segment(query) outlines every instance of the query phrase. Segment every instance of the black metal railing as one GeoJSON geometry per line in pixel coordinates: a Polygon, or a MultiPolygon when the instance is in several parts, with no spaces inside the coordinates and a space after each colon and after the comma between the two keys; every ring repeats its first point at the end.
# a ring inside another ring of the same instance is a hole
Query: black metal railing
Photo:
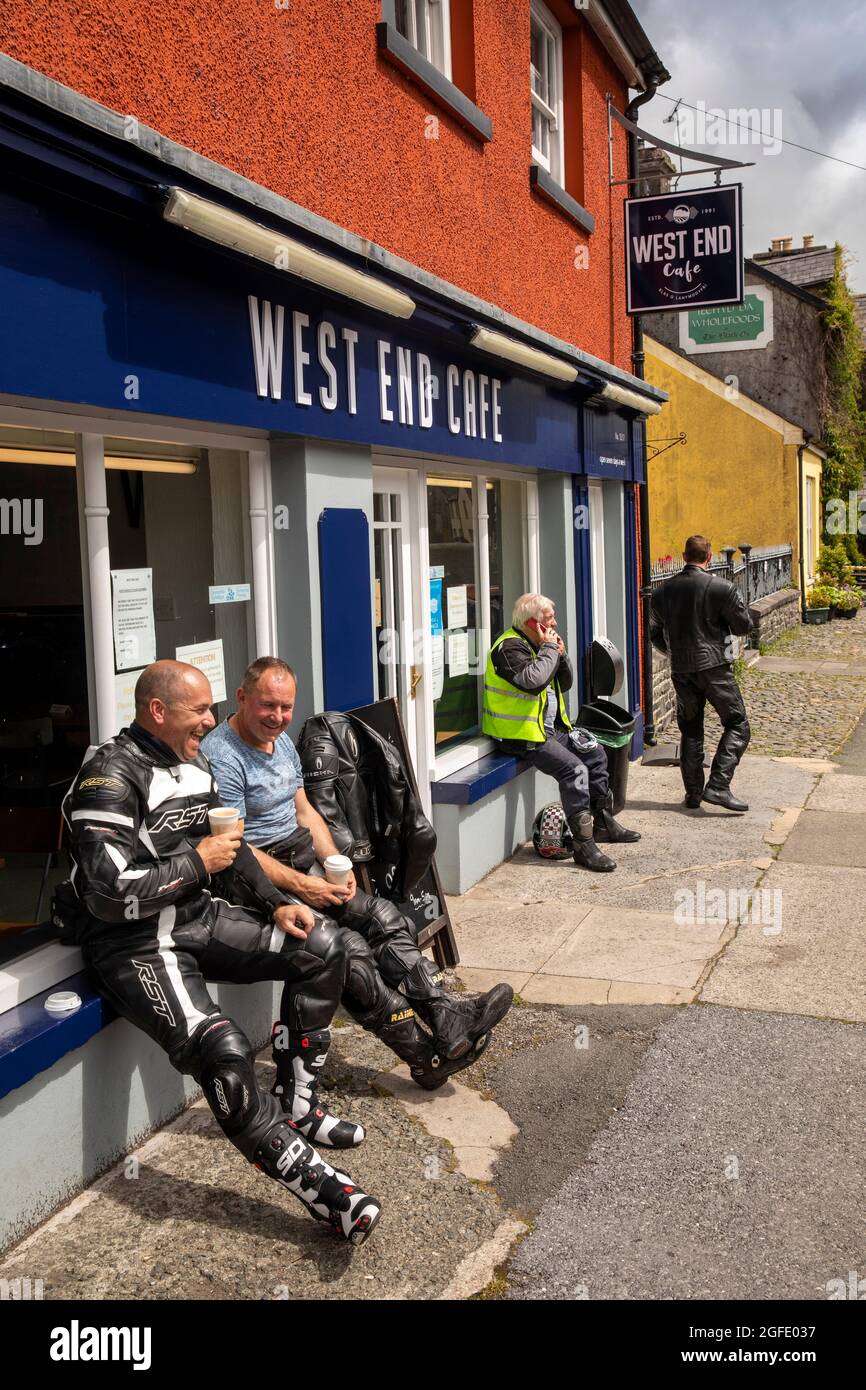
{"type": "MultiPolygon", "coordinates": [[[[789,544],[757,548],[743,542],[739,547],[723,547],[711,562],[710,571],[720,575],[735,584],[747,605],[793,584],[792,548],[789,544]],[[739,549],[743,558],[735,558],[739,549]]],[[[657,563],[651,569],[651,585],[654,590],[667,579],[680,572],[683,566],[680,559],[657,563]]]]}

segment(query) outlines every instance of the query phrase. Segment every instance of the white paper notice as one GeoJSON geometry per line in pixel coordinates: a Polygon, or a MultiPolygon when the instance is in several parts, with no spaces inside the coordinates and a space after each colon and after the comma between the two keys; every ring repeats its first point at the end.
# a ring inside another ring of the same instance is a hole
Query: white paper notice
{"type": "Polygon", "coordinates": [[[128,672],[115,674],[115,732],[129,725],[135,718],[134,688],[142,670],[135,670],[128,672]]]}
{"type": "Polygon", "coordinates": [[[468,633],[464,632],[450,633],[448,637],[448,666],[449,678],[469,673],[469,652],[468,633]]]}
{"type": "Polygon", "coordinates": [[[466,627],[468,623],[467,585],[446,587],[447,605],[447,627],[452,630],[466,627]]]}
{"type": "Polygon", "coordinates": [[[115,650],[115,666],[118,671],[144,667],[154,661],[156,657],[151,568],[111,570],[113,589],[113,623],[115,650]]]}
{"type": "Polygon", "coordinates": [[[176,659],[196,666],[206,675],[211,684],[213,703],[219,703],[227,698],[226,691],[223,646],[221,638],[214,641],[195,644],[176,648],[176,659]]]}
{"type": "Polygon", "coordinates": [[[434,702],[442,696],[444,685],[444,639],[442,635],[434,635],[431,639],[431,666],[432,698],[434,702]]]}

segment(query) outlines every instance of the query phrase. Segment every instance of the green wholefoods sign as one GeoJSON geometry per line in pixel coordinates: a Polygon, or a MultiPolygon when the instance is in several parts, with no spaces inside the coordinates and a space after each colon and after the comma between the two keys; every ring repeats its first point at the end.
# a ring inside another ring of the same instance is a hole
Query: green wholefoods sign
{"type": "Polygon", "coordinates": [[[686,352],[695,353],[717,350],[733,350],[764,347],[772,340],[772,294],[767,288],[748,289],[741,305],[683,311],[680,316],[680,330],[681,346],[686,352]]]}

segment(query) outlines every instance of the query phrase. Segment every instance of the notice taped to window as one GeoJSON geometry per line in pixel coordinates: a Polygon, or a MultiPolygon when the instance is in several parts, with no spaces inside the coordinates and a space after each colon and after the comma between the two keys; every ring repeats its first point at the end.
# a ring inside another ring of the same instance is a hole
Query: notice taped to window
{"type": "Polygon", "coordinates": [[[209,680],[212,691],[212,703],[216,704],[227,699],[222,638],[212,641],[177,647],[175,654],[177,660],[198,667],[209,680]]]}
{"type": "Polygon", "coordinates": [[[151,568],[111,570],[113,597],[113,624],[115,655],[115,669],[119,672],[146,666],[156,660],[156,655],[151,568]]]}

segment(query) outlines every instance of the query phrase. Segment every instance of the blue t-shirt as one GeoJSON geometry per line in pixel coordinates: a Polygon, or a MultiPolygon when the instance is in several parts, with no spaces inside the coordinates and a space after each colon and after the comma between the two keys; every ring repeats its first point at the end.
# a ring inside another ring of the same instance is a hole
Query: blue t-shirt
{"type": "Polygon", "coordinates": [[[245,823],[244,837],[252,844],[261,846],[284,838],[298,827],[294,797],[303,784],[303,773],[298,753],[287,733],[280,734],[275,743],[274,752],[270,754],[248,746],[225,720],[202,740],[202,750],[212,766],[218,785],[222,805],[237,809],[245,823]]]}

